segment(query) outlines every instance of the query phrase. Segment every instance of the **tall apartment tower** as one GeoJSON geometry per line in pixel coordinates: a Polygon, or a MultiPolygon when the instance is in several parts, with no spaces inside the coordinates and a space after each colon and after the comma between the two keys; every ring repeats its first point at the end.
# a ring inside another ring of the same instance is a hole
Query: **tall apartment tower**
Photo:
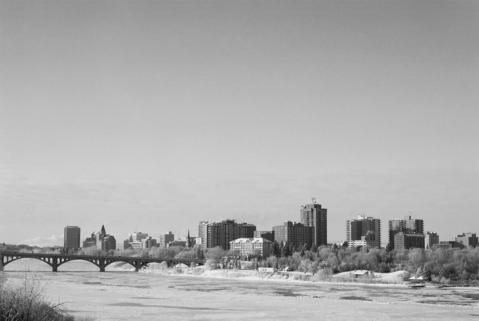
{"type": "Polygon", "coordinates": [[[315,246],[327,245],[327,209],[316,203],[313,198],[313,203],[301,206],[300,213],[301,217],[300,218],[302,225],[313,227],[312,244],[317,245],[315,246]]]}
{"type": "Polygon", "coordinates": [[[380,220],[372,217],[368,217],[359,215],[356,219],[346,221],[346,236],[349,247],[359,247],[359,246],[371,248],[375,247],[379,248],[381,245],[381,224],[380,220]]]}
{"type": "Polygon", "coordinates": [[[80,228],[77,226],[66,226],[64,229],[64,249],[68,251],[69,250],[76,250],[80,248],[80,228]]]}
{"type": "Polygon", "coordinates": [[[424,235],[424,221],[421,219],[413,219],[410,215],[402,219],[389,220],[389,243],[391,248],[395,249],[395,236],[398,232],[402,232],[405,234],[420,234],[424,235]]]}
{"type": "Polygon", "coordinates": [[[201,241],[201,243],[200,245],[202,250],[205,250],[207,247],[207,240],[208,224],[210,224],[206,221],[202,221],[199,223],[198,232],[198,237],[201,241]]]}

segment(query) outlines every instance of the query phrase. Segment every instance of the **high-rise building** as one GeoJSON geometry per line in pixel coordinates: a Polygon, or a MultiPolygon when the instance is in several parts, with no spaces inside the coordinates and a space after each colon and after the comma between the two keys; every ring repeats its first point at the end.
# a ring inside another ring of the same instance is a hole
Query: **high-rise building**
{"type": "Polygon", "coordinates": [[[359,215],[356,219],[346,221],[346,236],[349,247],[366,247],[371,248],[375,247],[379,248],[381,245],[381,224],[380,220],[372,217],[368,217],[359,215]]]}
{"type": "Polygon", "coordinates": [[[439,237],[437,233],[433,232],[427,232],[427,233],[425,236],[425,247],[426,249],[430,249],[433,248],[434,245],[439,244],[439,237]]]}
{"type": "Polygon", "coordinates": [[[414,248],[419,248],[424,249],[425,243],[425,238],[424,234],[420,234],[416,233],[412,234],[407,234],[403,232],[397,232],[394,236],[394,249],[397,250],[404,250],[414,248]]]}
{"type": "Polygon", "coordinates": [[[158,241],[150,236],[142,241],[144,245],[143,248],[150,249],[148,248],[157,247],[158,245],[158,241]]]}
{"type": "Polygon", "coordinates": [[[168,234],[164,234],[160,236],[159,243],[159,247],[166,248],[167,248],[169,243],[173,242],[175,240],[175,236],[174,235],[170,230],[168,234]]]}
{"type": "Polygon", "coordinates": [[[233,220],[230,219],[219,222],[211,223],[207,224],[207,248],[211,248],[219,246],[226,250],[231,246],[229,242],[238,238],[246,237],[247,238],[252,238],[256,229],[256,226],[251,224],[245,223],[237,223],[233,220]]]}
{"type": "Polygon", "coordinates": [[[424,221],[421,219],[413,219],[410,215],[402,219],[389,220],[389,244],[391,248],[395,249],[394,238],[395,234],[399,232],[403,232],[405,234],[424,234],[424,221]]]}
{"type": "Polygon", "coordinates": [[[205,250],[207,247],[207,238],[208,226],[208,222],[206,221],[202,221],[199,223],[198,232],[198,236],[201,240],[202,241],[196,244],[200,244],[202,249],[205,250]]]}
{"type": "Polygon", "coordinates": [[[285,244],[286,242],[294,249],[299,249],[305,246],[309,249],[313,243],[313,231],[314,227],[305,225],[301,223],[294,223],[290,221],[286,221],[283,225],[275,226],[273,227],[274,235],[274,240],[280,244],[282,243],[285,244]]]}
{"type": "Polygon", "coordinates": [[[300,210],[301,219],[301,223],[306,226],[310,226],[313,227],[313,244],[317,246],[327,245],[327,209],[316,203],[313,198],[313,203],[302,206],[300,210]]]}
{"type": "Polygon", "coordinates": [[[64,249],[68,251],[74,251],[79,249],[80,247],[80,228],[77,226],[66,226],[64,229],[64,249]]]}
{"type": "Polygon", "coordinates": [[[455,239],[455,241],[461,244],[465,247],[474,247],[478,246],[478,238],[475,233],[464,233],[460,235],[458,235],[455,239]]]}
{"type": "MultiPolygon", "coordinates": [[[[116,239],[111,235],[107,234],[104,225],[102,225],[102,227],[100,231],[94,234],[92,234],[92,238],[94,235],[95,239],[95,242],[97,249],[105,251],[111,250],[115,250],[116,248],[116,239]]],[[[86,242],[89,238],[85,240],[86,242]]]]}
{"type": "Polygon", "coordinates": [[[96,247],[97,247],[97,240],[94,232],[93,234],[92,232],[91,236],[86,238],[83,243],[83,248],[96,247]]]}
{"type": "Polygon", "coordinates": [[[103,238],[101,244],[102,248],[100,248],[104,251],[115,250],[116,248],[116,240],[113,235],[106,234],[103,238]]]}

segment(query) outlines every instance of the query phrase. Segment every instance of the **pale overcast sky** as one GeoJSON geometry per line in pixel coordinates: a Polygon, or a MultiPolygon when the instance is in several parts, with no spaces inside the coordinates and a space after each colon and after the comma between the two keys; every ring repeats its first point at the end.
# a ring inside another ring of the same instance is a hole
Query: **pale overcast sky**
{"type": "Polygon", "coordinates": [[[425,219],[425,229],[438,232],[442,240],[452,239],[458,232],[479,232],[479,1],[296,1],[0,1],[0,242],[56,243],[67,224],[81,226],[83,238],[103,225],[120,241],[136,229],[156,235],[170,231],[184,236],[188,229],[196,236],[198,221],[231,218],[256,224],[259,229],[268,229],[287,220],[299,220],[299,208],[314,197],[328,209],[328,241],[345,240],[345,220],[362,213],[383,219],[383,241],[387,237],[387,219],[411,215],[425,219]]]}

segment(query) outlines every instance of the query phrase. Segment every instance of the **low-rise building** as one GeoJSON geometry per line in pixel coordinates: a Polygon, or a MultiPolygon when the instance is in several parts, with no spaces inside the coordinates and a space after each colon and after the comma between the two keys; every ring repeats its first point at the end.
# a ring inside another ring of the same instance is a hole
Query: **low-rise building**
{"type": "Polygon", "coordinates": [[[254,237],[257,238],[263,238],[268,240],[272,242],[274,242],[274,231],[255,231],[254,233],[254,237]]]}
{"type": "Polygon", "coordinates": [[[169,242],[167,245],[167,247],[186,247],[187,245],[187,241],[185,240],[174,240],[176,241],[169,242]]]}
{"type": "Polygon", "coordinates": [[[478,238],[476,235],[476,233],[464,233],[462,234],[457,236],[455,239],[456,242],[460,243],[465,247],[477,247],[478,243],[478,238]]]}
{"type": "Polygon", "coordinates": [[[440,241],[439,243],[434,245],[433,248],[435,249],[440,248],[444,249],[455,248],[460,248],[460,249],[464,248],[464,245],[461,243],[454,241],[440,241]]]}
{"type": "Polygon", "coordinates": [[[425,245],[425,238],[424,234],[407,234],[403,232],[399,232],[394,235],[394,246],[395,250],[402,250],[414,248],[420,248],[424,249],[425,245]]]}
{"type": "Polygon", "coordinates": [[[230,251],[237,251],[239,256],[243,257],[254,256],[265,257],[269,257],[272,251],[272,247],[273,243],[269,240],[262,238],[239,238],[230,242],[230,251]]]}

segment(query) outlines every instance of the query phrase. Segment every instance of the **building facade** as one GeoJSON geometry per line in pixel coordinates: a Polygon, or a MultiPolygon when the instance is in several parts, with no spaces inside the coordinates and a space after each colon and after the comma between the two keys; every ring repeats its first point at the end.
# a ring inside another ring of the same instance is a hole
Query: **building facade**
{"type": "Polygon", "coordinates": [[[80,228],[77,226],[66,226],[64,229],[64,249],[68,251],[75,251],[79,249],[80,247],[80,228]]]}
{"type": "Polygon", "coordinates": [[[426,249],[430,249],[434,247],[434,245],[439,244],[439,236],[437,233],[433,232],[427,232],[425,236],[425,247],[426,249]]]}
{"type": "Polygon", "coordinates": [[[254,233],[254,237],[257,238],[263,238],[272,242],[274,242],[274,231],[255,231],[254,233]]]}
{"type": "Polygon", "coordinates": [[[218,246],[228,251],[230,245],[230,241],[234,240],[238,238],[252,238],[256,229],[256,226],[251,224],[245,223],[237,223],[233,220],[225,220],[220,222],[210,223],[207,224],[207,248],[213,248],[218,246]]]}
{"type": "Polygon", "coordinates": [[[407,234],[403,232],[399,232],[395,234],[394,239],[394,249],[399,251],[414,248],[419,248],[424,249],[425,245],[425,238],[424,234],[407,234]]]}
{"type": "Polygon", "coordinates": [[[83,242],[83,248],[96,247],[97,245],[97,240],[94,232],[93,234],[92,232],[91,236],[86,238],[83,242]]]}
{"type": "Polygon", "coordinates": [[[274,235],[274,240],[280,244],[283,243],[283,244],[287,243],[292,246],[293,249],[299,249],[305,246],[309,249],[313,243],[313,231],[314,227],[305,225],[301,223],[295,223],[288,221],[281,225],[273,227],[274,235]]]}
{"type": "Polygon", "coordinates": [[[410,216],[408,216],[403,219],[399,219],[389,220],[389,245],[392,249],[396,249],[394,241],[395,234],[399,232],[403,232],[405,234],[420,234],[424,235],[424,221],[421,219],[414,219],[410,216]]]}
{"type": "Polygon", "coordinates": [[[159,241],[159,247],[166,248],[167,248],[169,243],[173,242],[175,240],[175,236],[174,235],[170,230],[168,234],[164,234],[160,236],[159,241]]]}
{"type": "Polygon", "coordinates": [[[102,225],[102,227],[100,231],[96,233],[92,233],[91,237],[87,238],[84,242],[84,247],[88,247],[95,246],[99,250],[107,251],[116,249],[116,239],[111,235],[107,234],[104,225],[102,225]],[[85,246],[85,245],[89,245],[90,246],[85,246]]]}
{"type": "Polygon", "coordinates": [[[455,239],[455,241],[461,244],[465,247],[472,247],[474,248],[478,246],[478,238],[475,233],[464,233],[460,235],[458,235],[455,239]]]}
{"type": "Polygon", "coordinates": [[[381,246],[381,223],[380,219],[369,217],[359,215],[356,219],[346,221],[346,237],[349,247],[357,247],[380,248],[381,246]]]}
{"type": "Polygon", "coordinates": [[[306,226],[313,227],[313,239],[312,241],[315,246],[327,245],[327,209],[318,204],[313,200],[313,203],[302,206],[300,210],[300,218],[301,224],[306,226]]]}
{"type": "Polygon", "coordinates": [[[158,245],[158,243],[156,239],[149,236],[149,237],[145,239],[142,241],[143,245],[143,248],[149,249],[153,247],[157,247],[158,245]]]}
{"type": "Polygon", "coordinates": [[[210,224],[206,221],[202,221],[199,223],[198,232],[198,237],[200,240],[200,242],[197,242],[201,247],[204,251],[207,247],[207,242],[208,224],[210,224]]]}
{"type": "Polygon", "coordinates": [[[240,257],[258,256],[264,258],[271,256],[273,243],[269,240],[262,238],[239,238],[230,242],[230,250],[236,251],[240,257]]]}
{"type": "Polygon", "coordinates": [[[107,235],[109,234],[105,235],[101,243],[102,245],[102,250],[104,251],[115,250],[116,248],[116,240],[113,235],[107,235]]]}
{"type": "Polygon", "coordinates": [[[133,243],[139,242],[141,244],[141,248],[146,248],[146,241],[149,237],[150,239],[152,238],[148,236],[148,233],[140,232],[132,232],[134,233],[130,233],[128,238],[127,239],[123,241],[123,247],[124,249],[133,248],[138,248],[138,246],[136,243],[133,247],[133,243]]]}

